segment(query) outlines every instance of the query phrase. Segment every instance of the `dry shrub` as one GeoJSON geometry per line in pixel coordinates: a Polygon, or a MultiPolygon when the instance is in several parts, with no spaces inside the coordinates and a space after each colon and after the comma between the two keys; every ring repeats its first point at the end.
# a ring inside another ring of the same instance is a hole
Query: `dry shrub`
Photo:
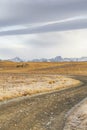
{"type": "Polygon", "coordinates": [[[49,81],[48,83],[50,84],[54,84],[56,82],[54,81],[49,81]]]}

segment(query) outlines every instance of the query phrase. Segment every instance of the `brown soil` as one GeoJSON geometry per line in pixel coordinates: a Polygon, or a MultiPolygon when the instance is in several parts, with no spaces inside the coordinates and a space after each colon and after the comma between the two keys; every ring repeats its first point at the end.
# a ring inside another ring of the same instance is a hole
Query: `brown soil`
{"type": "MultiPolygon", "coordinates": [[[[87,62],[73,62],[53,63],[17,63],[5,61],[4,62],[0,61],[0,75],[8,76],[10,75],[14,77],[12,78],[16,77],[13,75],[17,75],[19,80],[20,78],[21,77],[31,75],[33,74],[34,76],[39,75],[53,75],[51,76],[58,75],[66,75],[71,76],[69,75],[74,75],[73,79],[74,78],[82,81],[85,84],[75,87],[71,87],[64,90],[53,92],[48,93],[44,94],[40,94],[35,96],[26,96],[14,99],[12,99],[8,101],[0,102],[0,130],[63,130],[63,128],[65,124],[65,116],[68,111],[75,105],[85,98],[86,96],[87,98],[87,62]],[[75,76],[75,75],[79,75],[80,76],[75,76]]],[[[19,84],[19,82],[15,82],[18,84],[19,84]]]]}
{"type": "Polygon", "coordinates": [[[46,74],[44,75],[40,74],[36,75],[35,73],[35,75],[31,74],[13,74],[13,75],[9,73],[5,73],[7,74],[0,74],[0,101],[6,100],[19,97],[23,96],[32,95],[39,93],[41,93],[53,91],[60,90],[76,86],[76,85],[81,84],[78,80],[75,80],[71,78],[63,76],[57,75],[50,75],[52,74],[48,75],[46,74]]]}
{"type": "Polygon", "coordinates": [[[86,97],[87,95],[87,77],[85,76],[78,76],[73,78],[79,79],[84,82],[84,85],[79,86],[74,88],[70,88],[59,92],[53,92],[36,96],[28,97],[30,96],[25,97],[17,98],[19,99],[14,99],[0,103],[0,130],[62,130],[64,126],[64,121],[66,113],[76,104],[86,97]]]}

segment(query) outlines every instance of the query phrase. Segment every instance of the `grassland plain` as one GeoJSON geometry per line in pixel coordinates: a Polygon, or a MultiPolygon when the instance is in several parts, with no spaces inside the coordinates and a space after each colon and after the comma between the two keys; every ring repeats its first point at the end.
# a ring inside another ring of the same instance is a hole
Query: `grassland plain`
{"type": "Polygon", "coordinates": [[[33,63],[29,62],[25,63],[24,62],[18,63],[6,61],[1,61],[0,64],[0,99],[1,101],[4,100],[18,97],[23,96],[25,96],[39,93],[46,92],[63,89],[67,88],[72,86],[72,87],[78,84],[80,84],[80,82],[76,80],[68,78],[68,77],[61,76],[61,74],[71,74],[71,72],[76,73],[76,68],[79,74],[80,73],[81,75],[81,71],[84,71],[80,69],[84,64],[80,63],[70,63],[66,62],[60,63],[33,63]]]}
{"type": "Polygon", "coordinates": [[[1,61],[0,64],[0,73],[20,73],[24,74],[23,73],[31,74],[35,73],[33,74],[63,74],[67,75],[65,74],[70,75],[87,75],[87,62],[27,62],[23,63],[25,62],[18,63],[6,61],[1,61]]]}
{"type": "Polygon", "coordinates": [[[44,75],[40,74],[41,75],[32,75],[28,74],[20,75],[16,74],[12,75],[8,74],[3,74],[1,75],[0,76],[0,101],[9,99],[18,97],[23,96],[32,95],[34,94],[47,92],[59,90],[64,89],[71,87],[74,87],[80,84],[81,84],[81,82],[77,80],[69,78],[64,76],[54,75],[50,74],[52,75],[46,75],[48,74],[44,75]]]}
{"type": "MultiPolygon", "coordinates": [[[[59,80],[61,80],[65,85],[66,81],[66,74],[68,77],[74,78],[83,82],[83,84],[79,84],[79,85],[74,87],[71,86],[66,89],[56,91],[52,91],[49,93],[39,94],[35,96],[26,96],[26,91],[24,94],[23,92],[23,97],[18,98],[9,100],[7,101],[0,102],[0,130],[63,130],[65,119],[65,115],[72,107],[78,103],[87,96],[87,62],[74,62],[46,63],[33,63],[29,62],[23,63],[24,62],[18,63],[17,63],[6,61],[1,61],[0,64],[0,82],[0,86],[4,92],[10,88],[13,92],[13,86],[15,89],[15,86],[19,92],[23,86],[27,85],[27,86],[31,84],[31,83],[36,84],[38,85],[37,81],[41,81],[41,87],[44,81],[49,85],[47,86],[54,85],[52,86],[59,85],[59,80]],[[62,78],[63,75],[65,79],[62,78]]],[[[34,89],[37,86],[35,85],[34,89]]],[[[24,87],[23,90],[24,92],[24,87]]]]}

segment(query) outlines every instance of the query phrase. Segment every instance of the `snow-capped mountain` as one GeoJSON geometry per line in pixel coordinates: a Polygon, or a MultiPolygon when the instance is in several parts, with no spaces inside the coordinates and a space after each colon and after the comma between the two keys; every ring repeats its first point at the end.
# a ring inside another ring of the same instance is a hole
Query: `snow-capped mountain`
{"type": "Polygon", "coordinates": [[[44,58],[40,59],[33,59],[32,62],[48,62],[48,59],[44,58]]]}
{"type": "Polygon", "coordinates": [[[77,60],[79,61],[87,61],[87,57],[82,57],[77,60]]]}
{"type": "Polygon", "coordinates": [[[14,57],[16,58],[8,59],[9,61],[18,62],[22,62],[24,61],[20,58],[18,57],[14,57]]]}
{"type": "MultiPolygon", "coordinates": [[[[81,62],[87,61],[87,57],[73,58],[64,58],[60,56],[56,56],[56,57],[48,59],[44,58],[38,59],[34,59],[30,61],[29,59],[29,62],[74,62],[83,61],[81,62]]],[[[24,62],[24,60],[18,57],[14,57],[16,58],[8,59],[8,61],[19,62],[24,62]]]]}
{"type": "Polygon", "coordinates": [[[63,60],[64,59],[60,56],[57,56],[54,58],[49,59],[50,62],[62,62],[63,60]]]}
{"type": "Polygon", "coordinates": [[[56,56],[56,57],[49,59],[44,58],[40,59],[33,59],[32,62],[65,62],[63,61],[67,62],[71,62],[82,61],[87,61],[87,57],[75,58],[63,58],[60,56],[56,56]]]}

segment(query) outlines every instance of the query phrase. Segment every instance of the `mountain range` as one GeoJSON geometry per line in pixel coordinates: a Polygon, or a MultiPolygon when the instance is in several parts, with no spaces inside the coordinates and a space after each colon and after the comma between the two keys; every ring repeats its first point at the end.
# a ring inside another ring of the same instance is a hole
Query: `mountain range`
{"type": "MultiPolygon", "coordinates": [[[[36,59],[30,60],[32,61],[28,60],[30,62],[65,62],[63,61],[67,62],[71,62],[80,61],[84,62],[82,61],[87,61],[87,57],[73,58],[64,58],[60,56],[56,56],[56,57],[48,59],[46,58],[36,59]]],[[[8,61],[18,62],[22,62],[26,61],[18,57],[14,57],[16,58],[8,59],[8,61]]]]}
{"type": "Polygon", "coordinates": [[[16,58],[8,59],[8,61],[18,62],[22,62],[25,61],[18,57],[14,57],[16,58]]]}

